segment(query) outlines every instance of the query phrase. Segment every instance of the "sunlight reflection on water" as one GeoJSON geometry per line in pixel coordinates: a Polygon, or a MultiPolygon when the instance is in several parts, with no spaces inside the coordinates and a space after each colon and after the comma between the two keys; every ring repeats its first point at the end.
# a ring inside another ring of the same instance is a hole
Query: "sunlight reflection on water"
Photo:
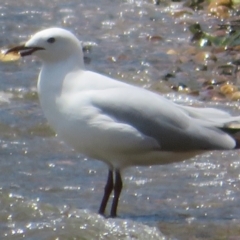
{"type": "MultiPolygon", "coordinates": [[[[71,239],[76,238],[97,239],[160,239],[161,235],[156,226],[170,235],[168,231],[175,233],[175,237],[185,229],[185,238],[191,226],[197,232],[200,225],[210,226],[208,232],[212,237],[211,226],[219,231],[227,225],[235,226],[239,223],[240,209],[239,173],[240,168],[239,151],[229,151],[209,152],[184,162],[163,166],[129,168],[124,171],[124,188],[120,201],[119,211],[120,219],[105,219],[95,214],[102,196],[107,170],[104,164],[86,158],[74,152],[57,139],[49,129],[40,109],[36,95],[36,81],[40,66],[39,60],[28,58],[18,62],[0,64],[1,79],[0,108],[1,159],[0,164],[0,239],[71,239]]],[[[105,0],[98,1],[66,1],[62,0],[48,1],[8,0],[0,9],[0,24],[2,32],[1,46],[13,45],[26,40],[33,33],[41,29],[52,26],[63,26],[73,31],[85,42],[92,46],[84,53],[89,59],[88,68],[125,81],[148,88],[161,80],[167,70],[171,72],[176,63],[173,58],[165,53],[167,48],[172,47],[178,48],[179,42],[185,47],[188,42],[186,34],[186,26],[175,24],[167,6],[156,6],[149,1],[135,1],[131,0],[122,2],[105,0]],[[149,41],[148,35],[157,35],[154,42],[149,41]]],[[[209,106],[227,110],[234,114],[239,114],[239,102],[201,102],[195,97],[170,92],[164,95],[178,103],[197,106],[209,106]]],[[[186,80],[195,78],[197,73],[190,65],[185,68],[189,71],[186,80]]],[[[165,79],[159,90],[170,91],[165,79]]]]}

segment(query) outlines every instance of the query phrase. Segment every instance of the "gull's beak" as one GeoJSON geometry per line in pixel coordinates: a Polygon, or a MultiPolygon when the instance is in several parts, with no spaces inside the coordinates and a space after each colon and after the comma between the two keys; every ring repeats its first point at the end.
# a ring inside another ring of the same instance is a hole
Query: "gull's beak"
{"type": "Polygon", "coordinates": [[[40,50],[44,50],[44,48],[40,47],[29,47],[25,46],[25,44],[18,46],[8,49],[5,53],[5,55],[12,52],[15,53],[19,53],[21,56],[22,57],[29,55],[30,55],[36,51],[40,50]]]}

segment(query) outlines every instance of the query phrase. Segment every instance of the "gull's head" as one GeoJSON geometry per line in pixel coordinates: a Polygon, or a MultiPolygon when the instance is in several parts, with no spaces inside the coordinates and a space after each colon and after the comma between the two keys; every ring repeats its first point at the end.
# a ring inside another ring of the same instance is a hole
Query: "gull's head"
{"type": "Polygon", "coordinates": [[[77,54],[81,56],[82,54],[82,50],[81,43],[71,32],[64,29],[58,28],[49,28],[38,32],[29,39],[25,44],[18,46],[12,48],[7,51],[6,54],[12,52],[18,52],[22,56],[33,55],[39,57],[42,61],[47,62],[53,62],[62,61],[68,58],[73,55],[77,54]]]}

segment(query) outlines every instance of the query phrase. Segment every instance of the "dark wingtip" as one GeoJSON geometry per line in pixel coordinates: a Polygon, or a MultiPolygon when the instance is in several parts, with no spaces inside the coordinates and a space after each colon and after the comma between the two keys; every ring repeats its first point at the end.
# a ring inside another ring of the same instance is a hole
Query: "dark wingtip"
{"type": "Polygon", "coordinates": [[[234,149],[240,149],[240,129],[239,132],[233,135],[231,135],[234,139],[236,144],[234,149]]]}

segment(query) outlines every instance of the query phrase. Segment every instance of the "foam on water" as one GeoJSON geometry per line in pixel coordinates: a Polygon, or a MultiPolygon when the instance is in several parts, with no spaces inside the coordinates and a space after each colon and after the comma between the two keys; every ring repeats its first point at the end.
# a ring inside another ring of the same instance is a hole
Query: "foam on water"
{"type": "Polygon", "coordinates": [[[47,204],[40,203],[39,200],[33,201],[28,201],[21,196],[15,195],[2,191],[0,193],[1,201],[1,208],[4,207],[6,211],[1,211],[0,216],[0,221],[2,222],[8,220],[6,225],[1,224],[0,231],[1,239],[23,239],[27,240],[34,239],[57,239],[59,240],[74,239],[124,240],[136,239],[141,240],[164,240],[165,238],[157,228],[148,226],[131,220],[121,219],[108,219],[101,216],[88,210],[80,210],[64,206],[60,208],[47,204]]]}

